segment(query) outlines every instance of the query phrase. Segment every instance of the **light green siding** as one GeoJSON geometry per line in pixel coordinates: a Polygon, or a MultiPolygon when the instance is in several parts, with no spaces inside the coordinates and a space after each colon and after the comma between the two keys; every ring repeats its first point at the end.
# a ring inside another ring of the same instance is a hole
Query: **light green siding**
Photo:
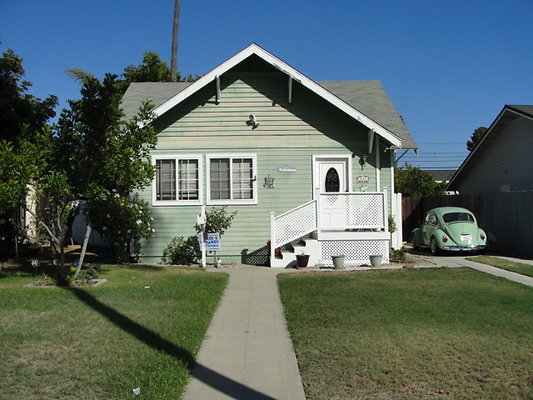
{"type": "MultiPolygon", "coordinates": [[[[238,210],[233,226],[222,237],[222,250],[219,254],[225,262],[243,262],[254,263],[266,261],[266,243],[270,238],[270,212],[283,213],[313,198],[312,175],[312,156],[323,154],[352,154],[353,189],[358,192],[360,184],[355,183],[356,176],[364,174],[370,177],[367,191],[376,191],[375,152],[368,156],[367,165],[362,169],[358,158],[368,151],[368,128],[342,113],[316,95],[294,82],[292,103],[288,104],[288,78],[280,73],[240,73],[235,75],[227,74],[221,77],[221,101],[217,104],[215,100],[215,85],[204,88],[159,119],[156,126],[160,132],[157,146],[152,154],[202,154],[204,181],[204,201],[206,195],[205,182],[206,175],[205,155],[213,153],[252,153],[257,155],[257,173],[258,205],[229,206],[228,211],[238,210]],[[255,130],[246,124],[250,114],[254,114],[260,125],[255,130]],[[275,189],[269,189],[262,187],[267,176],[274,177],[275,189]],[[288,166],[296,168],[296,173],[280,173],[277,168],[288,166]],[[264,257],[249,258],[242,255],[246,253],[260,252],[264,257]]],[[[144,243],[142,258],[147,261],[158,261],[164,249],[173,236],[193,236],[196,217],[200,211],[200,206],[152,206],[152,212],[154,220],[155,236],[144,243]]],[[[390,154],[382,150],[390,145],[381,141],[381,185],[390,188],[390,154]]],[[[151,187],[140,194],[147,202],[152,203],[151,187]]]]}

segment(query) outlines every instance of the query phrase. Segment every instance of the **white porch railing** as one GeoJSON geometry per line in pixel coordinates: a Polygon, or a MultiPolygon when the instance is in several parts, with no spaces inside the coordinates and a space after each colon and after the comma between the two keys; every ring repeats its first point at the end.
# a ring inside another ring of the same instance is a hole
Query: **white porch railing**
{"type": "MultiPolygon", "coordinates": [[[[326,265],[331,264],[331,255],[345,254],[345,264],[351,266],[368,264],[369,255],[379,254],[384,256],[384,261],[388,262],[388,252],[391,237],[388,228],[388,218],[389,214],[387,197],[387,191],[379,192],[317,193],[314,200],[310,201],[280,215],[271,214],[271,235],[270,248],[271,266],[285,267],[288,259],[284,254],[280,259],[276,259],[276,249],[286,244],[301,238],[310,233],[317,231],[314,241],[316,245],[311,246],[312,241],[306,241],[307,250],[312,250],[309,246],[314,247],[316,262],[326,265]]],[[[398,206],[392,210],[398,212],[398,206]]],[[[399,211],[401,216],[401,207],[399,211]]]]}
{"type": "Polygon", "coordinates": [[[317,230],[317,216],[316,201],[312,200],[291,210],[277,216],[271,213],[271,246],[272,254],[274,254],[274,249],[299,238],[307,234],[317,230]]]}
{"type": "Polygon", "coordinates": [[[360,229],[385,230],[387,226],[386,197],[384,192],[344,192],[342,193],[322,193],[318,195],[319,201],[318,205],[319,215],[319,221],[318,225],[320,230],[331,231],[341,231],[353,229],[360,229]]]}

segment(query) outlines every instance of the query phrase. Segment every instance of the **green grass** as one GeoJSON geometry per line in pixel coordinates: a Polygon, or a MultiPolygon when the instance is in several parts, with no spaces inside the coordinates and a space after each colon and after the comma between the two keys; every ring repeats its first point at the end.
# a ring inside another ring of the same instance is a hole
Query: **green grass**
{"type": "Polygon", "coordinates": [[[23,287],[36,279],[24,269],[16,266],[4,270],[0,283],[0,399],[124,399],[133,397],[132,389],[140,386],[142,399],[177,399],[188,381],[190,368],[227,281],[226,274],[208,274],[201,270],[172,267],[138,266],[105,266],[103,277],[109,281],[100,287],[75,289],[23,287]]]}
{"type": "Polygon", "coordinates": [[[527,264],[519,263],[504,259],[496,257],[486,256],[479,256],[475,257],[471,257],[466,259],[468,260],[486,264],[492,266],[496,267],[521,274],[526,276],[533,277],[533,266],[527,264]]]}
{"type": "Polygon", "coordinates": [[[427,270],[375,271],[333,274],[321,273],[279,275],[279,286],[306,393],[308,399],[521,399],[533,399],[533,289],[467,269],[437,269],[427,270]]]}

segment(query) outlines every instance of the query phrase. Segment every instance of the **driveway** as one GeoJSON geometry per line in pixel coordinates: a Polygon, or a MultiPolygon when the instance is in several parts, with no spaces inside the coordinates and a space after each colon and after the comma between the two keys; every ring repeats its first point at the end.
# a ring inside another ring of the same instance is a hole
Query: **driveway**
{"type": "MultiPolygon", "coordinates": [[[[471,255],[460,255],[432,256],[431,254],[417,251],[411,254],[417,259],[417,266],[424,267],[447,267],[451,268],[466,267],[496,276],[529,286],[533,288],[533,278],[509,271],[483,264],[467,260],[466,257],[471,257],[471,255]]],[[[518,259],[510,257],[500,257],[515,262],[533,265],[532,261],[518,259]]]]}

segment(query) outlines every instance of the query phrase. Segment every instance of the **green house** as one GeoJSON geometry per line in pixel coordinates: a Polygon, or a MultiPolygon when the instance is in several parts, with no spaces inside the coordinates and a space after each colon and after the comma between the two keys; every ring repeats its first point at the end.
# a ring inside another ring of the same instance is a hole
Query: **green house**
{"type": "Polygon", "coordinates": [[[332,255],[344,255],[346,265],[368,265],[370,255],[381,255],[388,261],[390,247],[401,247],[401,217],[400,196],[394,193],[394,162],[396,149],[416,149],[416,144],[378,81],[315,82],[257,45],[253,43],[193,83],[132,83],[124,96],[123,107],[126,117],[131,116],[144,100],[151,100],[155,107],[158,142],[152,154],[152,162],[156,167],[156,176],[152,184],[140,194],[150,205],[156,234],[143,244],[141,260],[158,262],[164,249],[173,237],[195,235],[194,227],[203,207],[226,207],[229,212],[238,211],[231,227],[221,238],[221,250],[217,252],[224,264],[232,262],[285,267],[294,262],[295,255],[303,252],[310,255],[310,264],[332,265],[332,255]],[[389,232],[389,218],[396,220],[396,232],[389,232]]]}

